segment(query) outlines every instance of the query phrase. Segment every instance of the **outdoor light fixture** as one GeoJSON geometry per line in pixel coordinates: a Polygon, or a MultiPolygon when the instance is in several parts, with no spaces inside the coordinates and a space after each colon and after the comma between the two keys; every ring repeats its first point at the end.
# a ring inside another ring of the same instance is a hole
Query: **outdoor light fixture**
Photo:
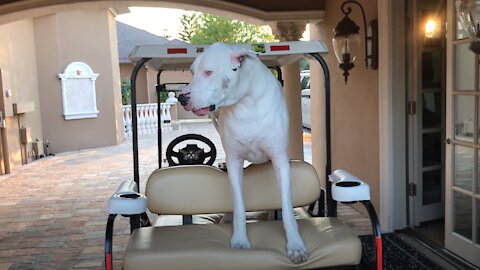
{"type": "Polygon", "coordinates": [[[366,68],[377,69],[378,67],[378,24],[377,20],[373,20],[370,24],[368,30],[364,9],[359,2],[352,0],[344,2],[341,6],[341,10],[345,16],[337,25],[334,30],[333,46],[335,54],[339,62],[339,67],[344,71],[343,75],[347,84],[349,72],[354,66],[353,62],[355,61],[361,44],[361,39],[359,33],[360,27],[347,16],[352,12],[351,7],[346,7],[347,4],[356,4],[362,12],[365,36],[365,58],[366,68]],[[366,34],[370,31],[370,35],[366,34]]]}
{"type": "Polygon", "coordinates": [[[456,0],[455,3],[458,17],[460,22],[463,29],[470,39],[471,43],[469,48],[476,54],[480,54],[480,1],[476,0],[456,0]]]}

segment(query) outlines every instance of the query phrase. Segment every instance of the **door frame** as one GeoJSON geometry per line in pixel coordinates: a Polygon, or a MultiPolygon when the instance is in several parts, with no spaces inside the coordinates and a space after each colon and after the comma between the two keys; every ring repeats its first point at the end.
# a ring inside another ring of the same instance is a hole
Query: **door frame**
{"type": "MultiPolygon", "coordinates": [[[[442,218],[444,217],[445,190],[444,163],[444,158],[441,159],[441,164],[425,169],[423,161],[423,135],[429,133],[423,124],[423,94],[430,92],[436,93],[435,88],[428,88],[424,89],[423,84],[422,70],[423,52],[429,50],[428,46],[424,44],[423,27],[425,20],[423,12],[425,7],[423,1],[413,0],[409,0],[407,7],[407,20],[410,24],[407,30],[408,48],[412,49],[407,53],[408,83],[407,101],[406,105],[408,109],[407,116],[408,121],[407,125],[408,141],[407,145],[408,165],[408,176],[407,180],[408,190],[408,225],[413,226],[419,226],[421,222],[442,218]],[[423,177],[425,172],[430,171],[441,170],[442,198],[440,202],[426,205],[423,204],[423,189],[424,181],[423,177]]],[[[443,143],[445,135],[445,114],[442,115],[440,130],[442,146],[441,155],[443,158],[445,151],[443,143]]],[[[446,40],[439,40],[444,51],[441,56],[441,60],[442,64],[441,73],[446,75],[446,63],[445,59],[446,47],[446,40]]],[[[445,80],[441,80],[440,84],[441,106],[442,112],[445,112],[445,87],[445,80]]],[[[440,14],[443,23],[445,23],[446,16],[445,11],[446,7],[442,10],[438,10],[434,13],[440,14]]],[[[443,25],[441,23],[441,37],[445,34],[443,25]]],[[[438,127],[430,128],[430,132],[435,133],[438,127]]]]}
{"type": "Polygon", "coordinates": [[[405,5],[407,0],[377,1],[379,27],[379,63],[378,75],[379,81],[379,154],[380,204],[379,217],[383,232],[391,232],[397,229],[404,229],[407,225],[407,186],[405,182],[407,165],[406,148],[406,108],[405,104],[406,98],[406,72],[405,68],[406,52],[406,34],[405,5]]]}

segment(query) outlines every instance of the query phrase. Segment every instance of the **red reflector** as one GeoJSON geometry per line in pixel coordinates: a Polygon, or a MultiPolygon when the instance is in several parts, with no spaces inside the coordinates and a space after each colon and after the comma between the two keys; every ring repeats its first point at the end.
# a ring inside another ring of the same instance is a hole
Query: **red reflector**
{"type": "Polygon", "coordinates": [[[167,50],[167,54],[187,54],[187,48],[168,48],[167,50]]]}
{"type": "Polygon", "coordinates": [[[288,51],[290,50],[290,46],[288,45],[273,45],[271,46],[270,47],[271,51],[288,51]]]}

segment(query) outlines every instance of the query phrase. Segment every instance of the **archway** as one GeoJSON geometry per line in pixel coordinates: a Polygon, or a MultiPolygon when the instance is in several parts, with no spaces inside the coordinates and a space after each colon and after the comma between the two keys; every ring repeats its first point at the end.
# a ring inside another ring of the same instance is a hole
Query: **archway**
{"type": "Polygon", "coordinates": [[[185,9],[195,11],[206,12],[217,15],[220,15],[252,23],[260,24],[278,21],[322,21],[324,16],[325,0],[318,1],[300,0],[294,2],[290,1],[257,1],[249,0],[245,1],[235,0],[224,1],[216,0],[210,1],[204,0],[196,1],[190,0],[170,1],[152,0],[136,1],[122,0],[110,1],[76,0],[72,1],[66,0],[22,0],[18,1],[8,0],[0,4],[0,24],[26,18],[41,16],[57,12],[75,9],[96,8],[110,8],[120,12],[125,11],[126,7],[131,6],[160,7],[185,9]]]}

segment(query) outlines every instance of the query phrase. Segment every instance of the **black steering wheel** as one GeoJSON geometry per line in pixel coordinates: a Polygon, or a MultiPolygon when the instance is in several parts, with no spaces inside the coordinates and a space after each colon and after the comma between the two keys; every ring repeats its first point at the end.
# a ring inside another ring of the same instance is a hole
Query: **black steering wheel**
{"type": "Polygon", "coordinates": [[[201,135],[197,134],[187,134],[178,137],[173,140],[168,146],[166,150],[166,156],[169,166],[186,165],[213,165],[216,158],[216,150],[215,146],[212,141],[205,137],[201,135]],[[183,148],[176,151],[174,149],[178,144],[188,140],[192,140],[201,142],[205,144],[210,148],[210,152],[205,152],[203,148],[199,148],[196,144],[188,144],[183,148]],[[171,158],[176,157],[179,162],[176,162],[171,158]],[[205,163],[205,161],[208,157],[208,159],[205,163]]]}

